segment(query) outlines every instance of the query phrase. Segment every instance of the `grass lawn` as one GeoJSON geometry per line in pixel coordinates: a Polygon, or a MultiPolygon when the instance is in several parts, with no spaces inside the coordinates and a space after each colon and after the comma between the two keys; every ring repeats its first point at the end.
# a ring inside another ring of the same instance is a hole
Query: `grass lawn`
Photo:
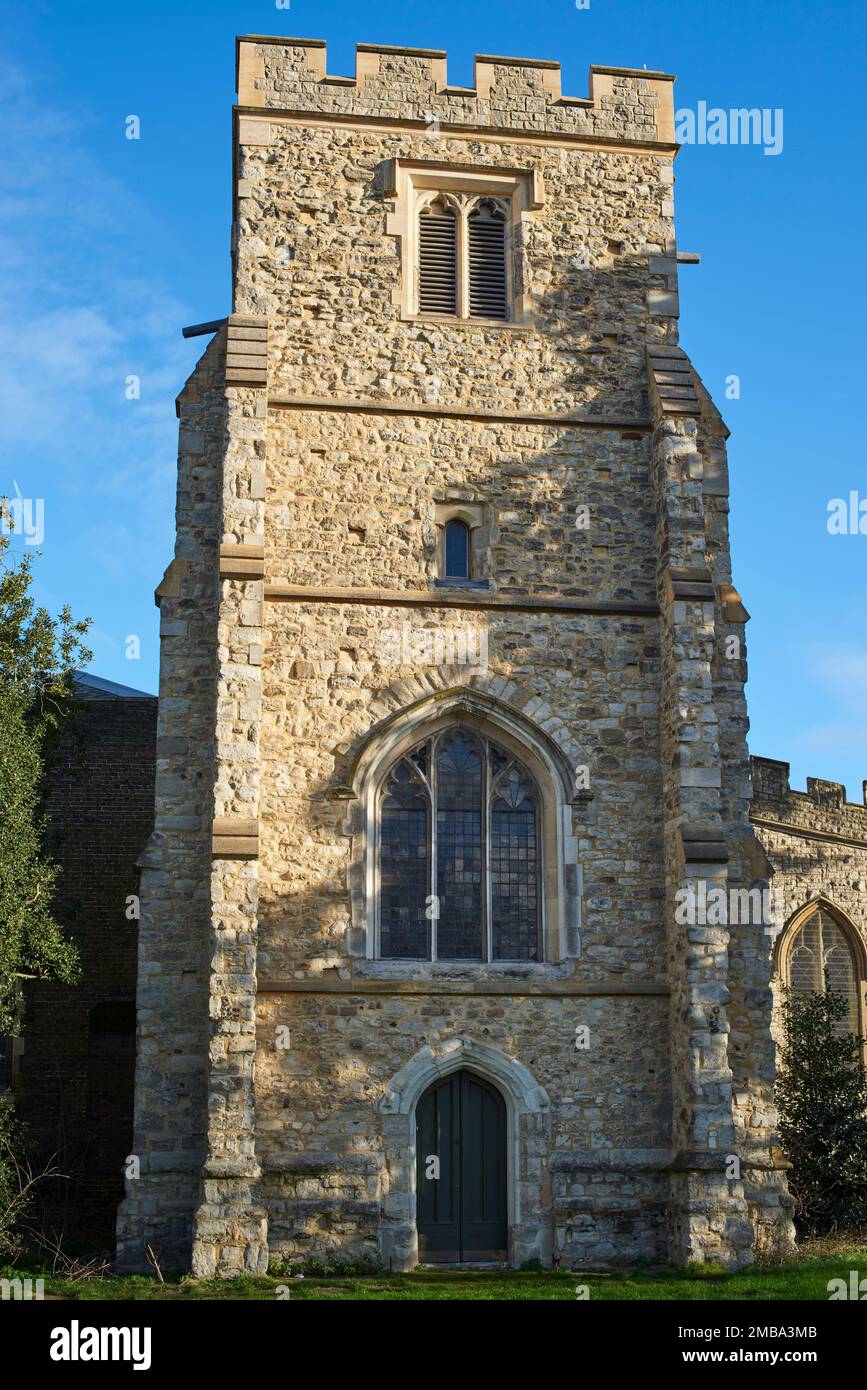
{"type": "Polygon", "coordinates": [[[587,1285],[591,1300],[639,1300],[828,1300],[828,1281],[834,1277],[848,1280],[850,1269],[867,1276],[867,1248],[860,1246],[818,1250],[780,1265],[756,1267],[733,1275],[702,1267],[688,1271],[665,1269],[637,1269],[627,1273],[540,1272],[420,1269],[410,1274],[390,1275],[243,1278],[228,1282],[195,1281],[187,1277],[167,1278],[165,1284],[150,1276],[98,1277],[79,1281],[55,1276],[37,1267],[0,1270],[2,1277],[44,1277],[46,1296],[70,1300],[163,1300],[167,1301],[242,1300],[274,1301],[282,1297],[297,1300],[408,1300],[575,1301],[577,1285],[587,1285]]]}

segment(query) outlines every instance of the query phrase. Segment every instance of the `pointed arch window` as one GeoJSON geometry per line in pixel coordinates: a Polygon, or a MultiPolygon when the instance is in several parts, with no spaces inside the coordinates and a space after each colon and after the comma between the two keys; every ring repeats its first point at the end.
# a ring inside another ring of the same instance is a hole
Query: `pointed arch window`
{"type": "Polygon", "coordinates": [[[379,954],[381,958],[462,961],[535,961],[541,958],[541,885],[540,806],[537,785],[525,767],[512,755],[473,730],[457,725],[445,728],[400,759],[389,771],[382,786],[379,819],[379,954]]]}
{"type": "Polygon", "coordinates": [[[832,913],[825,906],[817,906],[793,926],[785,942],[782,963],[782,977],[795,996],[831,992],[843,995],[847,1005],[847,1017],[839,1023],[839,1031],[862,1032],[862,1017],[861,1000],[864,984],[859,956],[848,933],[832,913]]]}

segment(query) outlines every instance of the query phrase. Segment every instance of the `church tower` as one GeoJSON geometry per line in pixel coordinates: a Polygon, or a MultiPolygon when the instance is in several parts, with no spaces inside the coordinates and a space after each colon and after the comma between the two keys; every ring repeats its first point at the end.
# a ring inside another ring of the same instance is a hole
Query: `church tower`
{"type": "Polygon", "coordinates": [[[142,860],[135,1143],[119,1225],[120,1263],[143,1268],[149,1244],[164,1264],[222,1277],[335,1252],[402,1270],[420,1261],[602,1264],[645,1259],[747,1263],[758,1245],[791,1241],[790,1205],[774,1130],[769,933],[764,924],[722,924],[700,911],[710,892],[761,888],[768,870],[750,825],[743,606],[731,580],[725,426],[678,342],[678,261],[673,218],[673,79],[662,73],[593,66],[587,97],[563,96],[557,62],[480,55],[471,89],[449,85],[444,52],[359,44],[354,78],[329,75],[322,41],[248,36],[237,41],[232,305],[181,394],[176,554],[160,586],[161,672],[155,831],[142,860]]]}

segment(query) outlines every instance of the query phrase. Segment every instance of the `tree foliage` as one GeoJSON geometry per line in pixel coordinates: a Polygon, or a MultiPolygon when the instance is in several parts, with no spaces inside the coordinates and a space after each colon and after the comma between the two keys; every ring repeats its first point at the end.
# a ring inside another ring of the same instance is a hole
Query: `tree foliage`
{"type": "Polygon", "coordinates": [[[72,984],[77,977],[77,954],[51,912],[51,901],[58,870],[45,851],[42,786],[46,749],[72,711],[72,672],[91,658],[83,643],[89,623],[73,620],[70,608],[64,607],[56,619],[32,597],[32,554],[12,557],[9,534],[0,529],[0,1033],[14,1033],[20,1009],[22,980],[28,977],[49,978],[72,984]]]}
{"type": "Polygon", "coordinates": [[[782,1147],[793,1166],[788,1176],[799,1224],[808,1231],[826,1231],[867,1223],[867,1082],[862,1063],[862,1039],[847,1031],[848,1008],[844,996],[830,992],[800,995],[785,990],[783,1008],[785,1036],[776,1091],[782,1147]]]}

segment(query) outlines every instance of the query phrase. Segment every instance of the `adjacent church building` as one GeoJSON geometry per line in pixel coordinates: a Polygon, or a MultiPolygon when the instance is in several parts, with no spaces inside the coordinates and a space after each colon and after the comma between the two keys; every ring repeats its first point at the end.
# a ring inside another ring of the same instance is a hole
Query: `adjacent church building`
{"type": "Polygon", "coordinates": [[[329,75],[322,41],[251,36],[237,41],[231,303],[180,396],[176,551],[160,586],[161,659],[154,826],[141,863],[135,1124],[117,1235],[120,1266],[146,1269],[149,1246],[163,1264],[224,1277],[337,1253],[405,1271],[420,1262],[606,1265],[645,1259],[741,1265],[794,1239],[785,1163],[776,1138],[774,980],[846,989],[858,1028],[864,1011],[867,811],[830,782],[791,792],[785,764],[748,757],[744,609],[730,569],[726,427],[677,338],[680,254],[674,236],[674,79],[655,71],[591,67],[588,97],[563,96],[557,62],[480,55],[473,88],[450,86],[443,52],[359,44],[354,78],[329,75]]]}

